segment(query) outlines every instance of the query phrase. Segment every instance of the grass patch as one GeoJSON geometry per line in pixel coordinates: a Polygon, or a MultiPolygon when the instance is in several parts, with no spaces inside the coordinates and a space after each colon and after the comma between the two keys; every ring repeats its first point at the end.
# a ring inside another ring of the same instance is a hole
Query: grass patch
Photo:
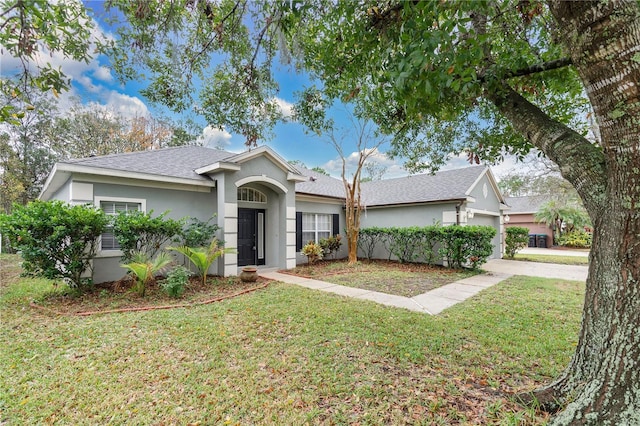
{"type": "Polygon", "coordinates": [[[335,260],[318,262],[311,265],[301,265],[286,272],[296,275],[317,278],[330,283],[408,297],[412,297],[426,292],[447,284],[475,275],[481,272],[468,269],[455,270],[439,266],[431,266],[423,264],[403,263],[388,261],[361,261],[354,265],[348,265],[347,260],[335,260]]]}
{"type": "Polygon", "coordinates": [[[509,393],[532,388],[558,374],[567,363],[577,340],[584,283],[515,276],[434,317],[284,284],[273,284],[268,289],[218,303],[191,308],[85,317],[49,316],[30,309],[25,301],[51,289],[49,282],[22,279],[2,283],[0,335],[0,423],[13,424],[281,424],[542,424],[547,416],[518,406],[509,400],[509,393]]]}
{"type": "Polygon", "coordinates": [[[549,263],[571,265],[588,265],[589,261],[588,256],[574,256],[550,255],[528,254],[516,254],[513,260],[536,262],[545,263],[549,263]]]}

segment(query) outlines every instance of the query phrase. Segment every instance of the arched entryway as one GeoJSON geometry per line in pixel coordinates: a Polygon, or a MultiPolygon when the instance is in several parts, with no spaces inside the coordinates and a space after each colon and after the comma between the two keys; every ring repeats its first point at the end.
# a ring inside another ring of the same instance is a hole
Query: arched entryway
{"type": "Polygon", "coordinates": [[[242,186],[237,188],[238,210],[238,266],[257,265],[266,265],[266,214],[269,197],[265,192],[251,186],[242,186]]]}
{"type": "Polygon", "coordinates": [[[290,212],[287,206],[287,193],[292,192],[281,183],[265,176],[250,176],[234,182],[237,188],[237,266],[253,265],[273,267],[284,267],[286,263],[287,241],[287,216],[290,212]]]}

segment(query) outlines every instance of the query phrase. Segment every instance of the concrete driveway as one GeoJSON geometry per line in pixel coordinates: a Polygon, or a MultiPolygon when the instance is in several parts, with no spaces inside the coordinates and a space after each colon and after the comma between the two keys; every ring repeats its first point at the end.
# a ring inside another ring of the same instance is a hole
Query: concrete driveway
{"type": "Polygon", "coordinates": [[[590,251],[584,250],[571,250],[551,248],[545,248],[527,247],[517,252],[520,254],[528,254],[551,255],[563,256],[582,257],[588,257],[590,251]]]}
{"type": "Polygon", "coordinates": [[[585,281],[588,273],[588,266],[584,265],[567,265],[544,263],[499,259],[491,259],[486,264],[482,265],[482,269],[489,272],[513,275],[521,275],[548,278],[555,278],[580,281],[585,281]]]}

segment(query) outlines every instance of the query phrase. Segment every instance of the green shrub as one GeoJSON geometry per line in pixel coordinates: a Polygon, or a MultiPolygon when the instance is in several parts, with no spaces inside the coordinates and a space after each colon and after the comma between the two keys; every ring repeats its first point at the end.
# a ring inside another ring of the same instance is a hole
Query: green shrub
{"type": "Polygon", "coordinates": [[[365,257],[370,260],[373,258],[374,252],[377,245],[385,243],[387,236],[386,228],[372,227],[367,228],[363,228],[359,230],[358,244],[358,248],[363,252],[365,257]]]}
{"type": "Polygon", "coordinates": [[[34,201],[25,206],[15,205],[11,215],[0,215],[0,233],[8,237],[13,248],[20,252],[24,261],[23,266],[26,275],[38,276],[50,279],[65,279],[71,287],[78,287],[92,281],[82,276],[87,270],[92,277],[92,261],[98,249],[97,242],[98,238],[105,230],[108,220],[104,212],[89,205],[71,205],[58,201],[34,201]]]}
{"type": "Polygon", "coordinates": [[[527,247],[529,239],[529,229],[524,227],[507,227],[505,231],[506,231],[505,245],[505,257],[513,259],[516,253],[523,248],[527,247]]]}
{"type": "Polygon", "coordinates": [[[436,246],[442,241],[442,228],[439,224],[420,228],[421,237],[420,240],[420,244],[417,248],[419,254],[424,260],[424,262],[430,265],[434,265],[439,259],[438,251],[436,250],[436,246]]]}
{"type": "Polygon", "coordinates": [[[182,245],[192,247],[203,247],[208,246],[210,242],[216,235],[216,232],[221,228],[216,224],[209,223],[214,219],[215,215],[205,222],[195,218],[191,218],[188,224],[183,228],[181,233],[183,240],[182,245]]]}
{"type": "Polygon", "coordinates": [[[307,256],[308,260],[308,264],[311,264],[318,260],[322,260],[324,251],[321,246],[312,241],[310,241],[302,248],[301,253],[306,256],[307,256]]]}
{"type": "Polygon", "coordinates": [[[584,231],[574,231],[562,234],[555,240],[558,245],[574,248],[590,248],[592,241],[592,234],[588,233],[584,231]]]}
{"type": "Polygon", "coordinates": [[[492,254],[493,248],[491,241],[496,234],[495,228],[488,226],[466,226],[453,225],[442,227],[442,246],[439,251],[448,264],[449,268],[460,268],[469,264],[471,268],[476,269],[482,264],[486,262],[488,257],[492,254]]]}
{"type": "Polygon", "coordinates": [[[156,217],[151,216],[153,211],[146,213],[138,211],[133,212],[122,212],[116,216],[113,221],[113,231],[116,238],[123,253],[122,260],[125,262],[131,261],[134,253],[139,252],[144,253],[148,259],[154,258],[161,246],[173,238],[173,237],[182,233],[182,221],[170,219],[165,219],[167,211],[156,217]]]}
{"type": "Polygon", "coordinates": [[[160,286],[165,293],[172,297],[178,298],[183,294],[187,285],[190,274],[188,270],[182,265],[176,267],[169,272],[164,280],[160,282],[160,286]]]}
{"type": "Polygon", "coordinates": [[[342,244],[341,237],[338,233],[337,235],[331,236],[327,238],[320,239],[319,244],[323,251],[323,255],[326,256],[328,255],[333,256],[338,252],[342,244]]]}
{"type": "Polygon", "coordinates": [[[172,247],[167,247],[167,250],[172,250],[180,253],[187,257],[196,268],[197,268],[202,279],[202,285],[206,284],[208,270],[216,259],[226,253],[232,253],[236,250],[229,248],[224,248],[220,242],[214,237],[208,247],[195,247],[195,248],[186,246],[172,247]]]}
{"type": "Polygon", "coordinates": [[[384,244],[390,259],[393,254],[401,262],[412,262],[421,260],[432,265],[441,258],[447,259],[450,268],[459,268],[468,265],[475,269],[485,262],[493,251],[492,239],[496,234],[495,228],[488,226],[450,226],[444,227],[437,224],[431,226],[417,227],[364,228],[360,230],[360,236],[359,247],[364,251],[366,256],[371,259],[377,244],[384,244]],[[439,244],[440,248],[436,250],[439,244]]]}
{"type": "Polygon", "coordinates": [[[415,227],[393,227],[387,229],[390,253],[395,255],[401,263],[415,261],[418,256],[418,249],[421,245],[422,236],[421,232],[421,228],[415,227]]]}
{"type": "Polygon", "coordinates": [[[171,257],[165,252],[161,252],[154,259],[150,259],[145,253],[140,252],[136,252],[132,255],[131,262],[121,265],[121,267],[129,269],[136,277],[136,284],[134,288],[138,293],[139,295],[144,296],[147,286],[154,281],[155,275],[161,271],[172,262],[171,257]]]}

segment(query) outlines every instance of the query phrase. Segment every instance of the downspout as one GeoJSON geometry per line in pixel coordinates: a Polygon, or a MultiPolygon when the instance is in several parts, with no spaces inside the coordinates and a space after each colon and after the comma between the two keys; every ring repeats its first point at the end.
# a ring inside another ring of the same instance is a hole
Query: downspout
{"type": "Polygon", "coordinates": [[[460,201],[456,206],[456,225],[460,225],[460,207],[462,206],[463,202],[464,201],[460,201]]]}

